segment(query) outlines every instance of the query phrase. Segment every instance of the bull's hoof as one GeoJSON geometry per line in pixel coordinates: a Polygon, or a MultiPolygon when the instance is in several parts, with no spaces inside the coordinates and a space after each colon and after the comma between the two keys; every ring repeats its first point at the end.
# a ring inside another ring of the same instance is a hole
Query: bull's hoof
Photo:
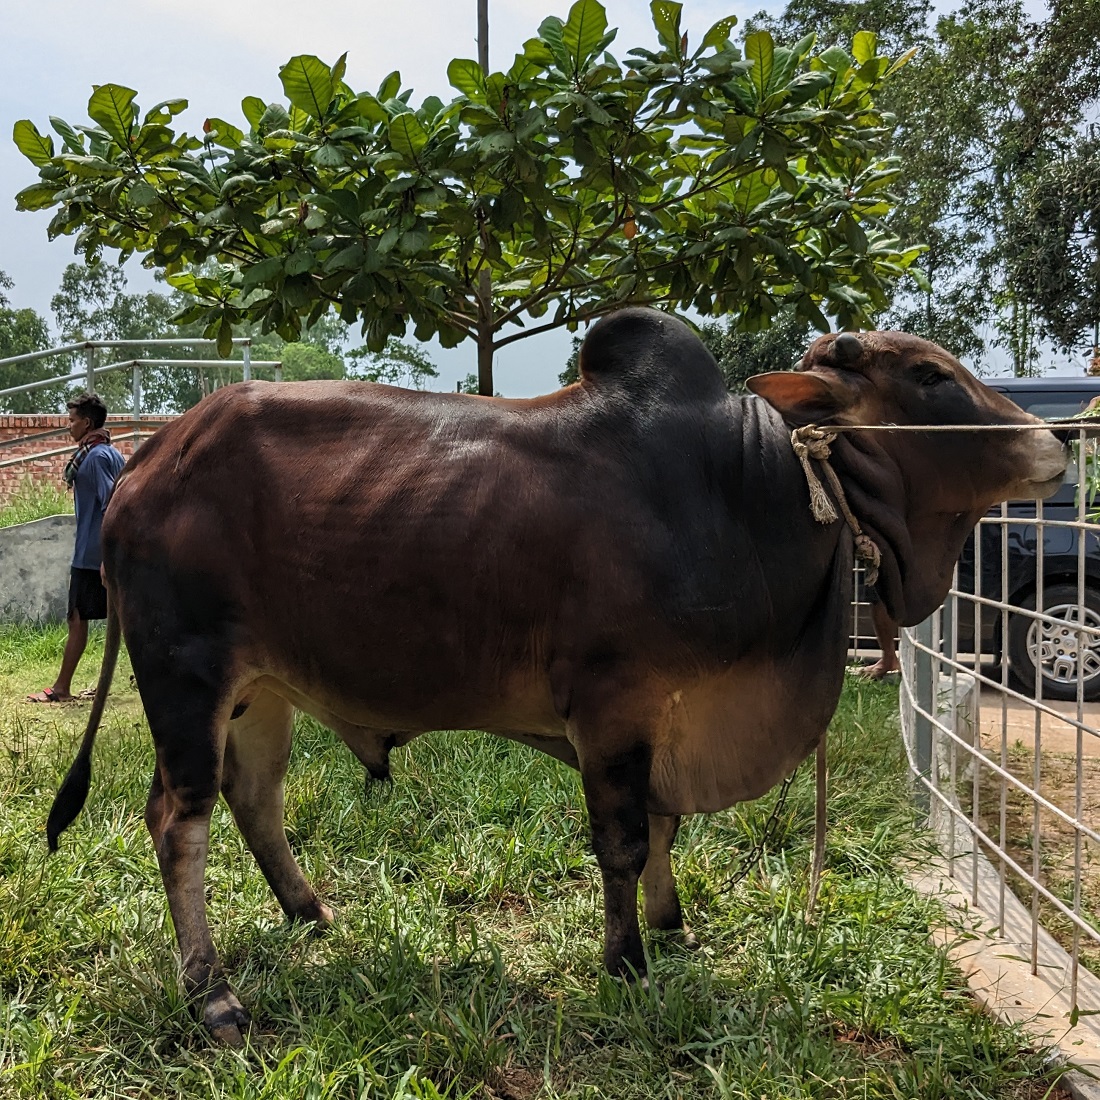
{"type": "Polygon", "coordinates": [[[251,1025],[251,1017],[226,984],[207,998],[203,1008],[203,1022],[216,1042],[235,1048],[244,1046],[244,1036],[251,1025]]]}
{"type": "Polygon", "coordinates": [[[333,910],[316,897],[296,912],[287,914],[292,923],[303,923],[311,925],[312,934],[318,936],[323,935],[335,921],[335,916],[333,910]]]}
{"type": "Polygon", "coordinates": [[[652,941],[673,949],[677,948],[689,951],[695,951],[701,948],[701,943],[694,933],[686,926],[661,929],[651,929],[649,934],[652,941]]]}

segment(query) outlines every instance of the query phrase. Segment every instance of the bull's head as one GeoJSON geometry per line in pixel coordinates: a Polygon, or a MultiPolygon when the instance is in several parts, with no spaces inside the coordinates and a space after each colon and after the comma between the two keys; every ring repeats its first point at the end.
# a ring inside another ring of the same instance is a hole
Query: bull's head
{"type": "MultiPolygon", "coordinates": [[[[845,432],[833,444],[834,463],[858,520],[883,552],[879,589],[891,617],[905,626],[921,621],[941,603],[949,588],[953,567],[969,531],[991,505],[1009,498],[1046,498],[1061,484],[1068,456],[1050,431],[988,432],[962,430],[957,432],[845,432]]],[[[931,342],[898,331],[822,336],[811,345],[796,371],[765,374],[748,379],[748,388],[773,406],[790,425],[956,425],[967,428],[997,425],[1033,425],[1041,422],[980,382],[950,354],[931,342]]]]}

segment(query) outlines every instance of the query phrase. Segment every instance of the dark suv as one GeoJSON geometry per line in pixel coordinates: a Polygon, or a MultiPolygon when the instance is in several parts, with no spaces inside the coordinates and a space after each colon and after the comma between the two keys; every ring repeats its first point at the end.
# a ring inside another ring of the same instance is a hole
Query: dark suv
{"type": "MultiPolygon", "coordinates": [[[[1007,661],[1018,686],[1030,692],[1035,685],[1036,665],[1041,669],[1042,696],[1049,699],[1074,699],[1077,695],[1079,635],[1074,623],[1100,628],[1100,538],[1091,531],[1084,535],[1084,604],[1078,604],[1079,530],[1073,527],[1043,526],[1042,610],[1060,622],[1041,622],[1022,615],[1009,615],[1007,637],[1007,661]]],[[[1039,561],[1036,524],[981,524],[981,596],[1035,610],[1039,561]],[[1007,525],[1007,548],[1004,587],[1002,591],[1002,529],[1007,525]]],[[[1100,378],[1047,378],[986,378],[985,383],[1041,419],[1065,419],[1079,414],[1100,391],[1100,378]]],[[[1062,488],[1042,504],[1042,517],[1049,521],[1073,521],[1078,519],[1076,466],[1071,463],[1062,488]]],[[[1085,635],[1080,662],[1084,699],[1100,699],[1100,635],[1085,635]]],[[[999,661],[1004,657],[1002,623],[1000,609],[982,606],[980,613],[981,654],[999,661]]],[[[974,614],[972,601],[959,600],[959,653],[973,653],[974,614]]],[[[975,544],[973,536],[967,543],[959,564],[959,591],[974,593],[975,544]]],[[[1035,518],[1035,502],[1017,501],[1007,503],[1007,517],[1035,518]]],[[[1002,509],[998,506],[989,515],[999,517],[1002,509]]],[[[1100,502],[1086,511],[1091,515],[1100,507],[1100,502]]]]}

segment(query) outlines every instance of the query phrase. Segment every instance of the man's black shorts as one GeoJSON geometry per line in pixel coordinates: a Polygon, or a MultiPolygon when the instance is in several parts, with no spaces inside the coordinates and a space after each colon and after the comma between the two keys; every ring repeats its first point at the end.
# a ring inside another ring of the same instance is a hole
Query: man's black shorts
{"type": "Polygon", "coordinates": [[[105,619],[107,615],[107,594],[98,570],[71,567],[68,600],[68,617],[75,611],[80,619],[87,620],[105,619]]]}

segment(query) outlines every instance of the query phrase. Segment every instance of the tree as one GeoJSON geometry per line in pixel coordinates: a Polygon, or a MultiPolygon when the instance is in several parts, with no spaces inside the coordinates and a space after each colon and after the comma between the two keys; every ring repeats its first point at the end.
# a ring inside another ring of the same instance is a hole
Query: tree
{"type": "Polygon", "coordinates": [[[1100,132],[1093,121],[1100,96],[1100,6],[1092,0],[1054,0],[1048,19],[1036,27],[1030,64],[1020,73],[1017,116],[1002,147],[1002,156],[1017,180],[1016,199],[1006,210],[999,248],[1010,280],[1021,300],[1029,306],[1039,332],[1065,351],[1090,341],[1095,348],[1100,335],[1100,132]]]}
{"type": "Polygon", "coordinates": [[[907,329],[943,344],[959,356],[981,361],[991,328],[1021,374],[1037,370],[1040,338],[1046,337],[1065,347],[1079,342],[1098,317],[1095,175],[1096,145],[1084,124],[1100,95],[1100,6],[1093,0],[1054,0],[1045,20],[1031,21],[1019,0],[968,0],[929,27],[925,0],[791,0],[781,17],[757,16],[757,23],[783,35],[815,32],[825,41],[848,42],[856,25],[876,30],[887,49],[918,49],[915,59],[881,92],[880,103],[897,117],[892,146],[904,168],[895,186],[899,202],[887,221],[899,238],[925,242],[921,267],[928,280],[916,289],[903,287],[892,310],[878,322],[907,329]]]}
{"type": "MultiPolygon", "coordinates": [[[[29,308],[13,309],[4,291],[13,289],[13,282],[5,272],[0,271],[0,360],[46,349],[50,346],[50,336],[47,323],[37,312],[29,308]]],[[[47,361],[33,361],[0,367],[0,390],[44,379],[53,373],[47,361]]],[[[23,413],[36,411],[44,402],[52,404],[60,399],[60,391],[51,389],[22,394],[11,395],[0,400],[0,408],[7,412],[23,413]]]]}
{"type": "Polygon", "coordinates": [[[294,57],[279,71],[288,103],[243,100],[247,131],[219,118],[207,119],[201,140],[175,132],[169,123],[187,104],[176,98],[140,115],[133,90],[112,84],[97,87],[89,101],[90,127],[52,120],[62,149],[25,119],[15,124],[15,142],[39,169],[40,180],[17,196],[20,209],[56,208],[50,235],[72,234],[89,262],[108,247],[142,255],[200,302],[184,315],[228,348],[234,327],[247,318],[291,341],[332,308],[347,322],[361,321],[369,350],[381,352],[390,336],[477,342],[480,392],[492,393],[492,353],[508,343],[560,325],[571,327],[627,302],[661,303],[711,314],[737,314],[743,328],[764,329],[785,305],[819,328],[861,324],[883,308],[920,250],[902,247],[883,224],[897,171],[883,153],[890,129],[875,100],[898,65],[877,53],[874,35],[859,33],[849,54],[835,46],[815,52],[812,36],[782,47],[766,32],[753,33],[740,48],[729,39],[733,16],[714,25],[691,52],[678,2],[653,0],[657,48],[632,50],[623,64],[607,51],[615,38],[599,0],[577,0],[566,19],[546,18],[506,72],[489,73],[475,60],[455,59],[447,70],[458,96],[448,104],[431,96],[415,109],[395,72],[374,93],[355,93],[344,80],[344,57],[330,67],[311,55],[294,57]],[[222,264],[216,275],[197,277],[183,268],[211,261],[222,264]]]}

